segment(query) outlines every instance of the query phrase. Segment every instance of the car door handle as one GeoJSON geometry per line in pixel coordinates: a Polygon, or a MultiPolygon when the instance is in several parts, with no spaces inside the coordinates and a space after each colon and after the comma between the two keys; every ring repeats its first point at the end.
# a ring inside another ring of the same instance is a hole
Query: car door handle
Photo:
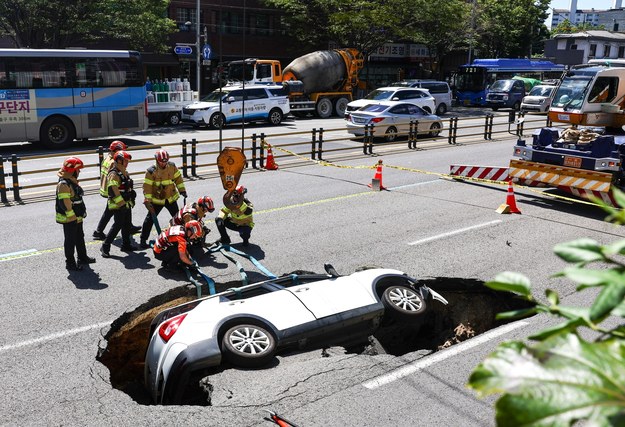
{"type": "Polygon", "coordinates": [[[242,304],[246,301],[242,300],[239,300],[241,301],[236,301],[230,302],[229,306],[230,305],[242,304]]]}
{"type": "Polygon", "coordinates": [[[304,287],[306,288],[300,288],[295,291],[296,292],[302,292],[307,291],[311,288],[308,287],[304,287]]]}

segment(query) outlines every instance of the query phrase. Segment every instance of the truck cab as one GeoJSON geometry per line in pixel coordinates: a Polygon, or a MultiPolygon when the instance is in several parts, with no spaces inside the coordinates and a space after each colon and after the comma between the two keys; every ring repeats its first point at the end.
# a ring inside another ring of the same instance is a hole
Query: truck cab
{"type": "Polygon", "coordinates": [[[282,82],[282,71],[280,62],[276,60],[263,60],[250,58],[243,60],[230,62],[228,66],[228,80],[232,82],[244,82],[247,84],[278,84],[282,82]]]}
{"type": "Polygon", "coordinates": [[[488,89],[486,97],[486,105],[496,111],[500,108],[511,108],[518,111],[519,110],[523,99],[526,94],[525,87],[525,83],[521,80],[513,79],[496,80],[488,89]]]}

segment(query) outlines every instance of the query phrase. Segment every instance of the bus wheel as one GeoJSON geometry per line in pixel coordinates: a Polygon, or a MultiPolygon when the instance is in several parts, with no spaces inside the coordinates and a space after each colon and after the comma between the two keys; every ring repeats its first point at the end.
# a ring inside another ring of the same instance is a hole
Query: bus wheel
{"type": "Polygon", "coordinates": [[[75,138],[75,130],[71,121],[63,117],[54,117],[45,121],[42,125],[40,131],[40,141],[46,148],[65,148],[71,146],[75,138]]]}

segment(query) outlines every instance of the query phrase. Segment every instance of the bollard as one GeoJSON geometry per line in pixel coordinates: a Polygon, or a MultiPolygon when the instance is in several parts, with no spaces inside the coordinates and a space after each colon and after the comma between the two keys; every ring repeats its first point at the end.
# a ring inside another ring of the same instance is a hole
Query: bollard
{"type": "Polygon", "coordinates": [[[265,168],[265,143],[264,139],[265,137],[264,133],[261,133],[260,136],[260,168],[263,169],[265,168]]]}
{"type": "Polygon", "coordinates": [[[494,115],[490,112],[487,116],[486,137],[485,139],[491,140],[492,138],[493,127],[494,115]]]}
{"type": "Polygon", "coordinates": [[[18,167],[17,163],[19,159],[16,154],[11,155],[12,170],[12,174],[11,172],[12,177],[13,187],[13,195],[14,201],[20,202],[21,200],[19,192],[20,189],[18,177],[19,173],[18,172],[18,167]]]}
{"type": "Polygon", "coordinates": [[[183,176],[188,179],[187,166],[187,140],[183,139],[181,143],[182,147],[182,162],[183,176]]]}
{"type": "Polygon", "coordinates": [[[191,141],[191,174],[193,177],[197,177],[197,173],[196,170],[197,164],[196,160],[197,156],[197,142],[195,138],[194,137],[191,141]]]}
{"type": "Polygon", "coordinates": [[[317,129],[315,128],[312,129],[311,148],[311,157],[314,161],[316,158],[316,149],[317,133],[317,129]]]}
{"type": "Polygon", "coordinates": [[[510,111],[509,112],[508,123],[514,123],[515,121],[515,112],[516,111],[512,110],[510,111]]]}
{"type": "Polygon", "coordinates": [[[2,203],[8,203],[8,200],[6,192],[6,186],[4,168],[4,159],[1,155],[0,158],[0,199],[2,203]]]}
{"type": "Polygon", "coordinates": [[[458,121],[458,117],[452,117],[448,120],[450,121],[449,126],[448,144],[456,144],[457,133],[458,121]]]}
{"type": "Polygon", "coordinates": [[[318,159],[323,161],[322,156],[323,136],[323,128],[321,128],[319,129],[318,148],[318,159]]]}
{"type": "Polygon", "coordinates": [[[486,114],[485,117],[484,131],[483,138],[484,140],[488,140],[489,138],[488,127],[489,129],[489,114],[486,114]]]}
{"type": "Polygon", "coordinates": [[[524,115],[526,115],[522,112],[519,112],[518,119],[516,122],[517,124],[517,128],[516,132],[517,136],[522,136],[524,129],[524,115]]]}
{"type": "Polygon", "coordinates": [[[367,145],[368,147],[369,139],[369,134],[370,130],[369,129],[370,125],[366,124],[364,127],[363,146],[363,154],[368,154],[367,145]]]}
{"type": "Polygon", "coordinates": [[[369,128],[368,147],[367,153],[366,154],[372,155],[373,153],[373,143],[374,125],[370,123],[369,128]]]}
{"type": "Polygon", "coordinates": [[[415,120],[414,123],[413,138],[413,143],[412,148],[415,149],[417,148],[417,141],[419,136],[418,125],[419,124],[418,120],[415,120]]]}
{"type": "Polygon", "coordinates": [[[256,149],[257,151],[257,134],[253,133],[251,137],[252,139],[252,168],[254,169],[258,169],[256,164],[257,160],[256,149]]]}
{"type": "Polygon", "coordinates": [[[98,154],[98,168],[101,169],[101,166],[104,159],[104,149],[102,146],[98,146],[97,152],[98,154]]]}

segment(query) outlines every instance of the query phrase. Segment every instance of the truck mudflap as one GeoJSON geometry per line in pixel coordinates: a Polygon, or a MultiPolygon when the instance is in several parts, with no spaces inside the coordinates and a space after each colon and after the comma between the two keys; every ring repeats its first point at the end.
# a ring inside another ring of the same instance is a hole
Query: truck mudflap
{"type": "Polygon", "coordinates": [[[512,159],[509,166],[509,177],[519,184],[532,187],[545,187],[556,188],[576,196],[589,200],[596,197],[613,206],[617,206],[611,194],[614,177],[613,173],[591,171],[562,166],[512,159]]]}

